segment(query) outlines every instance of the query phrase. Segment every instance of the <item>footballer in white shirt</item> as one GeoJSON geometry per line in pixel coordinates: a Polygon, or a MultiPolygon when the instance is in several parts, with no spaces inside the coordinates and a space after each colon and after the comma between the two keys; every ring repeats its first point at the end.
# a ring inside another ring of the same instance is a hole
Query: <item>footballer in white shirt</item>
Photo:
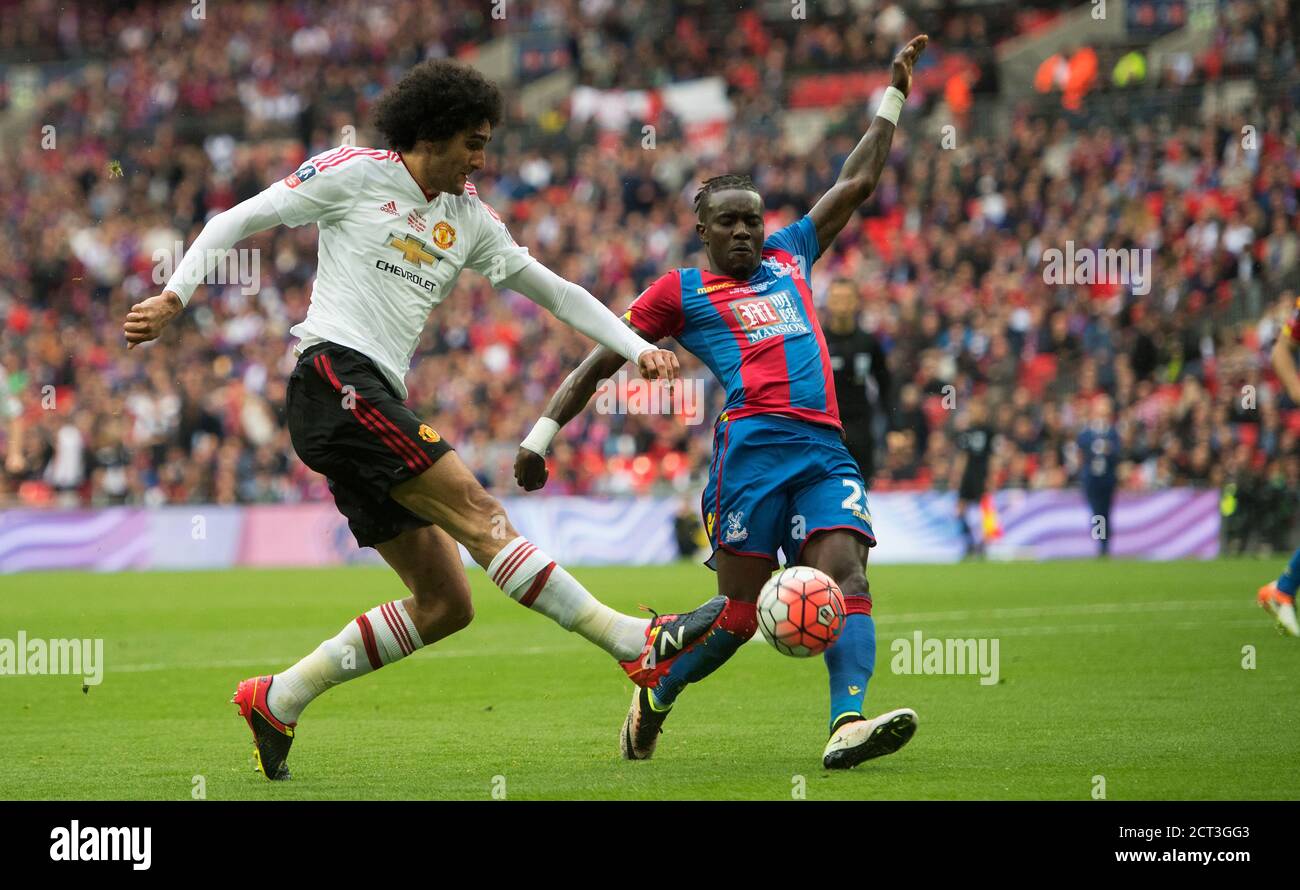
{"type": "MultiPolygon", "coordinates": [[[[413,68],[376,103],[374,124],[389,146],[385,149],[342,146],[311,158],[283,180],[208,221],[161,293],[131,307],[123,327],[129,349],[155,338],[184,307],[219,255],[245,237],[277,225],[318,225],[318,268],[307,318],[291,328],[299,358],[287,390],[287,418],[293,446],[304,463],[327,478],[336,503],[360,546],[374,546],[409,588],[410,596],[371,608],[296,664],[279,673],[243,680],[232,699],[253,731],[258,766],[269,780],[290,778],[286,761],[299,716],[309,702],[330,687],[370,672],[466,627],[473,615],[470,587],[455,543],[460,542],[507,595],[605,649],[634,677],[649,663],[662,667],[699,643],[716,620],[721,607],[714,603],[690,613],[645,619],[620,614],[599,602],[550,557],[515,531],[499,502],[486,491],[437,431],[407,407],[404,375],[430,312],[449,295],[462,268],[468,267],[546,307],[559,319],[638,365],[643,377],[673,379],[678,369],[675,355],[646,342],[584,289],[553,274],[514,242],[503,222],[467,180],[485,164],[485,150],[503,113],[498,88],[470,67],[447,60],[429,60],[413,68]]],[[[535,430],[538,440],[549,440],[548,430],[535,430]]]]}

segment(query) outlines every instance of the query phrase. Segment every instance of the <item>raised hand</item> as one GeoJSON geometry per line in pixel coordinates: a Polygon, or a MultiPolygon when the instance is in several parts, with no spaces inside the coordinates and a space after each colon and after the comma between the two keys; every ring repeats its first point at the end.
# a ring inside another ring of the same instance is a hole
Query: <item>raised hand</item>
{"type": "Polygon", "coordinates": [[[905,96],[909,95],[914,64],[928,44],[928,35],[922,34],[912,39],[895,57],[892,64],[892,86],[901,91],[905,96]]]}

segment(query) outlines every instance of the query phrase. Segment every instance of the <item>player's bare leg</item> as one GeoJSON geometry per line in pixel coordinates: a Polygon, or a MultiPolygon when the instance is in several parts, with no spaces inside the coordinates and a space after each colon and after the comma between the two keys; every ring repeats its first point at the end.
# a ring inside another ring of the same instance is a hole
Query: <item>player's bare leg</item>
{"type": "Polygon", "coordinates": [[[869,547],[861,536],[846,530],[827,530],[813,533],[803,548],[799,561],[825,573],[835,580],[845,598],[848,614],[841,634],[824,655],[829,675],[831,703],[830,738],[823,754],[823,764],[826,769],[851,768],[866,760],[895,752],[909,741],[917,728],[917,716],[910,708],[899,709],[868,719],[862,713],[862,705],[875,661],[875,630],[866,571],[869,547]]]}
{"type": "Polygon", "coordinates": [[[487,492],[453,451],[418,476],[395,487],[390,496],[413,513],[432,522],[466,547],[473,559],[487,570],[491,580],[514,600],[551,618],[564,628],[576,632],[622,661],[636,657],[643,650],[649,621],[622,614],[600,603],[571,575],[515,530],[499,501],[487,492]]]}
{"type": "Polygon", "coordinates": [[[721,549],[714,555],[719,593],[727,598],[747,603],[756,604],[763,586],[778,567],[774,561],[763,557],[736,554],[721,549]]]}
{"type": "Polygon", "coordinates": [[[714,557],[720,594],[692,613],[712,619],[709,628],[690,652],[684,653],[660,675],[653,685],[636,689],[620,735],[620,753],[627,760],[642,760],[652,757],[664,723],[677,697],[688,684],[702,680],[723,665],[757,630],[756,604],[760,591],[775,567],[775,563],[765,557],[745,556],[718,549],[714,557]]]}
{"type": "Polygon", "coordinates": [[[258,767],[268,779],[281,780],[291,778],[286,761],[300,715],[310,702],[333,686],[364,675],[468,626],[473,614],[469,587],[455,542],[436,526],[408,530],[375,547],[401,578],[411,595],[404,599],[383,603],[348,623],[336,636],[326,640],[304,658],[280,674],[251,678],[240,683],[233,699],[253,732],[258,767]]]}
{"type": "Polygon", "coordinates": [[[474,615],[469,582],[464,571],[456,542],[444,531],[436,526],[407,530],[393,539],[378,545],[376,549],[399,576],[412,595],[401,602],[424,644],[429,645],[463,629],[471,623],[474,615]]]}

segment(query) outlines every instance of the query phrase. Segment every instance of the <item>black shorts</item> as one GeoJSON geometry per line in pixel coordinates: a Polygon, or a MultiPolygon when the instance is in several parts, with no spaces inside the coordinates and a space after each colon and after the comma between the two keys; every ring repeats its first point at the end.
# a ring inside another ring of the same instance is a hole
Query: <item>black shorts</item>
{"type": "Polygon", "coordinates": [[[874,475],[874,445],[870,418],[842,419],[845,444],[850,454],[857,463],[864,481],[869,489],[874,475]]]}
{"type": "Polygon", "coordinates": [[[424,472],[453,448],[404,404],[374,362],[356,350],[331,343],[313,345],[303,353],[288,383],[286,402],[288,427],[295,451],[307,466],[326,477],[338,509],[346,518],[359,546],[376,546],[406,530],[432,525],[389,497],[391,488],[424,472]]]}
{"type": "Polygon", "coordinates": [[[960,481],[959,490],[959,499],[968,502],[977,502],[981,500],[986,492],[987,468],[981,468],[979,472],[974,473],[968,472],[964,473],[960,481]]]}

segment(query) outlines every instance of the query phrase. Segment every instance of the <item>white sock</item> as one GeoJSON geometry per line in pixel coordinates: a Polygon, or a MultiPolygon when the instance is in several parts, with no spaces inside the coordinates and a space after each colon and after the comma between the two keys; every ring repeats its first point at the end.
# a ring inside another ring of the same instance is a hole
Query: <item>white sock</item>
{"type": "Polygon", "coordinates": [[[600,602],[567,572],[527,539],[520,535],[507,544],[490,562],[486,570],[494,583],[516,601],[547,616],[566,629],[577,633],[620,660],[630,660],[641,654],[649,621],[619,613],[600,602]]]}
{"type": "Polygon", "coordinates": [[[349,623],[334,637],[323,642],[313,652],[291,667],[275,676],[267,696],[267,704],[276,717],[286,723],[295,724],[306,705],[330,687],[369,673],[376,669],[413,653],[424,645],[413,622],[400,601],[392,601],[373,608],[349,623]]]}

